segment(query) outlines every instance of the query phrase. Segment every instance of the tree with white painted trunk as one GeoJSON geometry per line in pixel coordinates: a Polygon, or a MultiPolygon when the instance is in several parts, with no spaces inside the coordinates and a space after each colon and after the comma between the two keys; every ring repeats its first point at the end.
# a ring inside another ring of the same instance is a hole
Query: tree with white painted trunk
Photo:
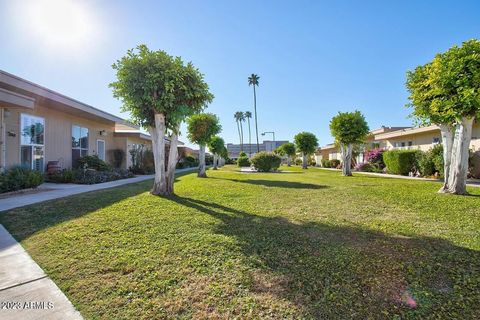
{"type": "Polygon", "coordinates": [[[480,113],[480,41],[475,39],[464,42],[461,47],[455,46],[444,53],[437,54],[432,61],[413,70],[408,72],[406,85],[410,94],[408,106],[413,108],[413,115],[421,125],[437,124],[440,128],[444,153],[444,183],[439,192],[466,195],[466,182],[468,170],[469,149],[473,123],[480,113]]]}
{"type": "Polygon", "coordinates": [[[330,127],[331,133],[335,140],[335,143],[340,146],[342,161],[342,174],[345,176],[352,176],[351,166],[352,168],[352,151],[354,146],[363,143],[370,130],[365,118],[360,111],[355,111],[353,112],[340,112],[335,116],[334,116],[330,122],[330,127]]]}
{"type": "Polygon", "coordinates": [[[190,63],[184,64],[180,57],[173,57],[162,51],[151,51],[144,45],[140,45],[135,49],[129,50],[126,55],[113,64],[113,68],[116,70],[117,80],[109,85],[113,90],[114,97],[121,99],[123,103],[122,111],[129,111],[134,122],[140,126],[148,130],[152,137],[152,143],[155,171],[155,179],[151,193],[155,195],[170,195],[174,193],[174,173],[178,155],[177,145],[180,125],[188,116],[203,111],[207,104],[213,100],[213,96],[209,91],[208,86],[203,79],[203,75],[190,63]],[[170,145],[169,154],[169,164],[165,167],[165,136],[169,136],[170,145]]]}
{"type": "Polygon", "coordinates": [[[280,155],[288,157],[287,158],[287,166],[291,166],[291,162],[293,157],[295,157],[296,153],[296,151],[295,144],[291,143],[285,143],[278,147],[277,150],[280,155]]]}
{"type": "Polygon", "coordinates": [[[205,147],[213,137],[221,131],[221,126],[219,120],[217,116],[211,113],[202,113],[190,116],[187,121],[187,125],[188,137],[191,142],[198,144],[200,148],[199,157],[199,163],[198,176],[203,178],[207,177],[206,173],[205,158],[205,147]]]}
{"type": "Polygon", "coordinates": [[[224,139],[218,136],[213,136],[208,143],[208,147],[210,152],[213,154],[213,170],[217,170],[218,168],[218,164],[219,158],[221,158],[222,153],[225,147],[225,144],[224,139]]]}
{"type": "Polygon", "coordinates": [[[294,141],[297,151],[301,153],[302,159],[302,168],[307,170],[308,166],[308,156],[314,153],[318,145],[318,141],[316,137],[313,133],[307,132],[301,132],[294,136],[294,141]]]}

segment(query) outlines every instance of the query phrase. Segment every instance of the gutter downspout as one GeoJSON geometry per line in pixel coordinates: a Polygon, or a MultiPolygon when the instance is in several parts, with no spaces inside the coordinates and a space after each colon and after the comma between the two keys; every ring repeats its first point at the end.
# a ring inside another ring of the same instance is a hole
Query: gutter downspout
{"type": "Polygon", "coordinates": [[[2,172],[5,170],[6,160],[6,142],[5,121],[5,110],[4,108],[0,108],[0,172],[2,172]]]}

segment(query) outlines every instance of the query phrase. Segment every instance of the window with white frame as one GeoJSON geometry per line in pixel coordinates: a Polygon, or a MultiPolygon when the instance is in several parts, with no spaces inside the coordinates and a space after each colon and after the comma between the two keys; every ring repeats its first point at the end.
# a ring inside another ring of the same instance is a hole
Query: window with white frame
{"type": "Polygon", "coordinates": [[[439,144],[441,139],[438,137],[434,137],[432,143],[435,144],[439,144]]]}
{"type": "Polygon", "coordinates": [[[39,117],[26,114],[21,114],[21,131],[20,140],[21,165],[25,167],[40,171],[44,171],[44,148],[45,126],[45,122],[44,118],[39,117]]]}
{"type": "Polygon", "coordinates": [[[72,166],[75,166],[79,158],[88,155],[88,140],[89,132],[88,128],[85,128],[77,125],[73,125],[72,128],[72,166]]]}

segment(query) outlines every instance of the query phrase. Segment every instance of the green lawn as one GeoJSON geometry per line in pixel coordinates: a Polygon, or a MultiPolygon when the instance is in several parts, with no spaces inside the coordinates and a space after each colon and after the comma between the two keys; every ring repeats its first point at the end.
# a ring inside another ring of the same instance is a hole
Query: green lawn
{"type": "Polygon", "coordinates": [[[298,167],[274,174],[241,174],[232,167],[208,172],[209,179],[198,179],[193,173],[181,176],[176,184],[177,196],[170,198],[153,197],[148,192],[151,181],[48,202],[0,214],[0,220],[66,294],[86,319],[226,318],[323,318],[327,319],[454,318],[470,319],[480,316],[480,188],[469,190],[473,196],[463,197],[436,194],[439,183],[361,176],[341,177],[339,173],[312,168],[302,172],[298,167]]]}

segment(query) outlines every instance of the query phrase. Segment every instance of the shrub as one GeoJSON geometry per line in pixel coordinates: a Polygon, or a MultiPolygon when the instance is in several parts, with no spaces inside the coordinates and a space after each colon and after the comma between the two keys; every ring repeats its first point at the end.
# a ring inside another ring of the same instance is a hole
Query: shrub
{"type": "Polygon", "coordinates": [[[302,159],[298,158],[297,157],[294,161],[294,164],[300,166],[298,165],[302,165],[302,159]]]}
{"type": "Polygon", "coordinates": [[[336,159],[332,159],[331,161],[330,159],[330,167],[333,168],[338,168],[340,165],[340,160],[336,159]]]}
{"type": "Polygon", "coordinates": [[[277,155],[273,153],[265,152],[264,153],[263,151],[256,154],[252,157],[251,162],[256,169],[260,172],[265,172],[276,171],[279,167],[281,163],[281,158],[277,155]]]}
{"type": "Polygon", "coordinates": [[[316,166],[316,162],[314,158],[312,157],[310,157],[308,161],[308,165],[311,166],[316,166]]]}
{"type": "Polygon", "coordinates": [[[416,160],[417,162],[417,168],[422,176],[431,176],[437,173],[441,176],[443,176],[444,167],[443,166],[443,146],[439,144],[432,147],[429,151],[425,152],[418,151],[416,160]]]}
{"type": "Polygon", "coordinates": [[[366,156],[366,160],[368,163],[375,164],[381,169],[382,169],[386,166],[385,165],[383,158],[383,154],[385,150],[383,149],[375,148],[377,149],[374,149],[367,151],[366,156]]]}
{"type": "Polygon", "coordinates": [[[322,159],[321,162],[322,167],[326,168],[330,168],[331,166],[331,161],[328,159],[322,159]]]}
{"type": "Polygon", "coordinates": [[[70,169],[63,169],[63,170],[50,174],[46,174],[46,179],[48,182],[59,183],[73,183],[75,179],[75,171],[70,169]]]}
{"type": "Polygon", "coordinates": [[[382,171],[378,165],[378,164],[366,162],[367,163],[361,163],[356,165],[355,168],[356,171],[365,172],[374,172],[378,173],[382,172],[382,171]]]}
{"type": "Polygon", "coordinates": [[[112,169],[112,167],[104,161],[100,159],[97,155],[89,155],[82,157],[77,160],[77,167],[80,168],[84,168],[93,169],[100,171],[108,171],[112,169]]]}
{"type": "Polygon", "coordinates": [[[441,176],[445,175],[444,174],[444,166],[443,149],[443,145],[439,144],[437,144],[430,150],[433,163],[434,163],[435,169],[440,175],[441,176]]]}
{"type": "Polygon", "coordinates": [[[88,170],[77,169],[75,172],[74,183],[81,184],[94,184],[117,180],[122,179],[134,177],[133,173],[128,170],[122,169],[117,169],[109,171],[101,171],[86,169],[88,170]]]}
{"type": "Polygon", "coordinates": [[[13,167],[0,174],[0,193],[20,190],[30,188],[35,188],[42,184],[44,180],[42,172],[35,171],[28,168],[17,166],[19,167],[13,167]]]}
{"type": "Polygon", "coordinates": [[[237,165],[240,167],[248,167],[250,166],[250,162],[248,158],[245,153],[242,152],[239,156],[237,160],[237,165]],[[243,153],[243,155],[241,154],[243,153]]]}
{"type": "Polygon", "coordinates": [[[183,165],[181,166],[185,168],[198,166],[198,162],[197,159],[191,156],[187,156],[183,158],[180,163],[183,165]]]}
{"type": "Polygon", "coordinates": [[[416,167],[416,162],[418,151],[416,150],[391,150],[383,153],[383,159],[385,163],[388,173],[404,175],[408,175],[411,172],[415,171],[416,167]]]}

